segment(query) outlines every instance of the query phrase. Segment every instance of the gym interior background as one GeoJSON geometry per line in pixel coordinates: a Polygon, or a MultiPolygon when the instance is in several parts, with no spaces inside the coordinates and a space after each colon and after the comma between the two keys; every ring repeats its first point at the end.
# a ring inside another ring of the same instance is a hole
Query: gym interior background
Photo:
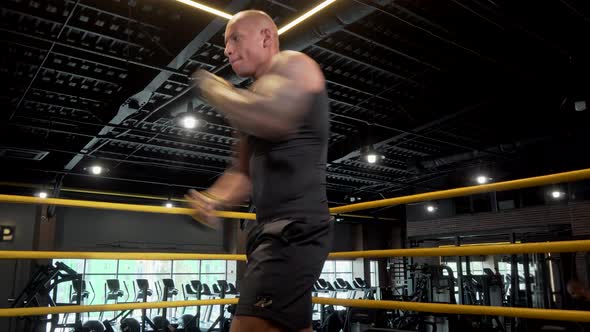
{"type": "MultiPolygon", "coordinates": [[[[590,53],[587,44],[590,34],[590,4],[582,0],[528,1],[438,0],[340,0],[280,36],[282,48],[303,51],[319,63],[326,76],[331,108],[331,129],[327,183],[330,206],[587,168],[590,163],[588,147],[590,53]]],[[[190,188],[205,189],[229,165],[235,140],[232,130],[220,115],[198,97],[188,76],[197,69],[211,70],[244,89],[252,82],[233,75],[223,54],[223,32],[226,20],[171,0],[62,0],[3,0],[0,23],[0,75],[3,81],[0,144],[0,189],[2,193],[183,207],[182,195],[190,188]]],[[[390,207],[337,216],[334,251],[590,239],[590,182],[578,182],[390,207]]],[[[243,221],[227,220],[220,231],[206,230],[186,216],[0,203],[0,225],[13,235],[0,243],[1,250],[123,251],[229,253],[244,253],[243,221]]],[[[332,284],[340,277],[352,284],[356,277],[366,280],[367,287],[380,287],[379,297],[411,297],[427,278],[432,283],[452,273],[459,283],[450,294],[460,303],[481,301],[488,291],[471,291],[492,270],[503,282],[498,304],[544,308],[577,308],[566,288],[567,281],[578,280],[589,288],[589,253],[562,254],[328,261],[321,277],[332,284]]],[[[84,302],[104,303],[106,279],[125,281],[132,302],[136,279],[148,279],[151,289],[164,278],[172,278],[179,289],[192,279],[211,284],[221,279],[238,285],[242,264],[229,261],[189,261],[61,260],[82,275],[92,293],[84,302]]],[[[267,0],[202,1],[229,14],[249,7],[266,11],[280,28],[321,1],[267,0]]],[[[0,306],[9,308],[38,266],[52,261],[1,261],[0,266],[0,306]]],[[[18,321],[0,318],[0,331],[18,331],[18,321]]],[[[59,289],[59,302],[70,302],[71,285],[59,289]]],[[[516,331],[524,325],[505,320],[505,328],[516,331]]],[[[347,297],[344,291],[319,295],[347,297]]],[[[238,210],[255,212],[247,203],[238,210]]]]}

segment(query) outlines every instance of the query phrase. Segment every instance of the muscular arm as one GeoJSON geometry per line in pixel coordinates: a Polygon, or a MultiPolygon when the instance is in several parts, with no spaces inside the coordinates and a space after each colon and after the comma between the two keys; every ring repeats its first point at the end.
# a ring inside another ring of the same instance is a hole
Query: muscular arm
{"type": "Polygon", "coordinates": [[[242,203],[247,199],[251,192],[251,184],[249,176],[249,153],[247,139],[245,136],[241,135],[236,148],[237,156],[232,167],[225,172],[207,191],[209,193],[215,197],[230,205],[234,205],[242,203]]]}
{"type": "Polygon", "coordinates": [[[229,85],[213,81],[204,86],[202,93],[211,105],[221,112],[242,132],[273,141],[280,140],[299,127],[299,123],[306,111],[310,110],[313,94],[319,92],[324,89],[325,81],[318,65],[304,54],[296,52],[285,52],[280,54],[267,73],[255,82],[252,91],[237,89],[229,85]]]}

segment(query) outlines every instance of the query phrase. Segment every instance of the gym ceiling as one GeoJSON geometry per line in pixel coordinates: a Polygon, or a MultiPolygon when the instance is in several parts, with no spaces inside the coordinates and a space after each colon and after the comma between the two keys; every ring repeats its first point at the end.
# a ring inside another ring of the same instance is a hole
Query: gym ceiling
{"type": "MultiPolygon", "coordinates": [[[[590,94],[590,51],[590,3],[584,0],[367,0],[309,1],[283,0],[203,0],[198,3],[230,14],[250,7],[268,12],[281,28],[321,4],[325,7],[281,34],[281,46],[306,53],[320,64],[326,76],[331,105],[331,130],[327,184],[331,205],[474,184],[479,173],[498,181],[589,167],[588,129],[590,94]],[[377,155],[375,164],[366,160],[369,153],[377,155]]],[[[232,160],[233,131],[216,111],[200,100],[189,77],[197,69],[207,69],[244,88],[252,82],[233,76],[223,53],[223,31],[228,19],[175,0],[2,0],[0,26],[2,94],[0,153],[2,191],[32,195],[39,188],[53,192],[55,187],[180,198],[187,188],[207,188],[232,160]],[[182,117],[195,115],[195,129],[183,128],[182,117]],[[102,167],[100,175],[93,174],[94,166],[102,167]]],[[[100,201],[109,198],[89,196],[100,201]]]]}

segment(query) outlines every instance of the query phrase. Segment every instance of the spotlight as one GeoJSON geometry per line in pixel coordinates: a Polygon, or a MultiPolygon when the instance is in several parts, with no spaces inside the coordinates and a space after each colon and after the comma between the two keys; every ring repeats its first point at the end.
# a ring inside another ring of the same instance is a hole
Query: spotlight
{"type": "Polygon", "coordinates": [[[483,184],[487,183],[490,179],[486,176],[482,175],[480,175],[476,177],[476,182],[479,184],[483,184]]]}
{"type": "Polygon", "coordinates": [[[84,170],[92,175],[99,175],[107,173],[109,170],[109,169],[99,165],[95,164],[84,168],[84,170]]]}
{"type": "Polygon", "coordinates": [[[48,197],[48,196],[47,192],[43,191],[42,191],[38,193],[38,197],[42,199],[44,199],[48,197]]]}
{"type": "Polygon", "coordinates": [[[432,213],[434,213],[436,209],[435,206],[431,205],[427,205],[426,208],[427,212],[432,213]]]}
{"type": "Polygon", "coordinates": [[[180,121],[181,126],[187,129],[193,129],[197,127],[199,123],[199,121],[194,115],[188,114],[182,117],[180,121]]]}
{"type": "Polygon", "coordinates": [[[477,182],[479,184],[485,184],[489,182],[492,178],[486,175],[479,175],[475,178],[475,182],[477,182]]]}
{"type": "Polygon", "coordinates": [[[367,145],[362,147],[360,152],[361,152],[362,157],[363,155],[365,159],[368,163],[373,164],[379,161],[380,159],[384,159],[385,157],[377,152],[371,143],[367,145]]]}
{"type": "Polygon", "coordinates": [[[95,175],[99,175],[101,174],[103,170],[101,166],[96,165],[91,167],[90,168],[90,172],[95,175]]]}
{"type": "Polygon", "coordinates": [[[563,197],[564,195],[564,193],[556,190],[553,190],[551,194],[554,199],[558,199],[563,197]]]}
{"type": "Polygon", "coordinates": [[[174,207],[172,203],[173,202],[166,202],[165,207],[168,208],[172,208],[174,207]]]}

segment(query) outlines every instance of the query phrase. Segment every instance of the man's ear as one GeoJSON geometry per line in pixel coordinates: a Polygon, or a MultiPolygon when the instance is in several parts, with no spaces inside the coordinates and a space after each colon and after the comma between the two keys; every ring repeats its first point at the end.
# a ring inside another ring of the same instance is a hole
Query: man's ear
{"type": "Polygon", "coordinates": [[[261,30],[261,34],[263,38],[263,47],[266,48],[271,47],[272,43],[272,33],[270,29],[266,28],[265,28],[261,30]]]}

